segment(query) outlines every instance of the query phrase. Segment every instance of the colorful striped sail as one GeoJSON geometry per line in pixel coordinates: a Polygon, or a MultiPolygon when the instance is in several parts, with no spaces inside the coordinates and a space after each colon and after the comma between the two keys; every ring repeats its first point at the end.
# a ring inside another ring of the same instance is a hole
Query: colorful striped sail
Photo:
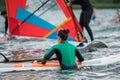
{"type": "MultiPolygon", "coordinates": [[[[76,18],[75,19],[75,24],[73,18],[74,17],[76,17],[69,14],[71,13],[65,3],[64,0],[6,0],[6,5],[8,14],[9,30],[12,35],[19,36],[24,36],[35,37],[42,38],[57,39],[57,34],[58,30],[62,28],[63,29],[68,29],[70,30],[70,34],[68,40],[73,41],[75,41],[77,34],[76,30],[75,29],[76,23],[79,28],[80,28],[80,26],[76,18]]],[[[80,30],[81,32],[81,29],[80,30]]]]}

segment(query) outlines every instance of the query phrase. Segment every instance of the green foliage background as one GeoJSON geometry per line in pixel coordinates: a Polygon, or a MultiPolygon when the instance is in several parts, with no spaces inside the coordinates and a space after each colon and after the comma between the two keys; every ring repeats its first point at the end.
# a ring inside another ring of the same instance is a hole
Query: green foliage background
{"type": "Polygon", "coordinates": [[[5,10],[5,0],[0,0],[0,11],[3,10],[5,10]]]}

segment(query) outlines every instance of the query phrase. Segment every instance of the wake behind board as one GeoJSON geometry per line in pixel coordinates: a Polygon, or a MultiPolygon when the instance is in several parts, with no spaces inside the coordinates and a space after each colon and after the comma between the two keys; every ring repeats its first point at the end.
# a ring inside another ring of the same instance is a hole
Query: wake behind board
{"type": "Polygon", "coordinates": [[[82,47],[78,47],[78,49],[82,52],[90,52],[94,51],[98,48],[108,48],[108,47],[104,42],[100,41],[92,41],[91,43],[85,44],[86,45],[82,47]]]}
{"type": "Polygon", "coordinates": [[[0,41],[7,41],[8,37],[4,35],[0,35],[0,41]]]}

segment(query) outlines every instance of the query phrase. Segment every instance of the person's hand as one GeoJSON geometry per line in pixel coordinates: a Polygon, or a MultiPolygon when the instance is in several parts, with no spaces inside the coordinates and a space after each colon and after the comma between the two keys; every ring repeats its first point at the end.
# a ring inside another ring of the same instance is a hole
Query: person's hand
{"type": "Polygon", "coordinates": [[[71,2],[67,2],[66,4],[67,6],[71,6],[73,4],[71,2]]]}
{"type": "Polygon", "coordinates": [[[82,61],[77,60],[78,64],[82,64],[82,61]]]}
{"type": "Polygon", "coordinates": [[[42,60],[41,63],[41,64],[45,64],[46,62],[46,60],[42,60]]]}

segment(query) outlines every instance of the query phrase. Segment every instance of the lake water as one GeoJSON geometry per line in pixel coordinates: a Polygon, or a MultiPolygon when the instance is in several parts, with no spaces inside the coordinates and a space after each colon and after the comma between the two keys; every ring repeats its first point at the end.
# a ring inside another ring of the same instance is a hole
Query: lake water
{"type": "MultiPolygon", "coordinates": [[[[54,70],[55,71],[28,71],[14,72],[4,73],[0,73],[0,80],[17,80],[15,79],[22,80],[120,80],[120,61],[118,58],[115,63],[103,65],[101,66],[93,66],[83,67],[79,70],[71,74],[63,74],[58,71],[54,70]]],[[[116,12],[116,10],[112,9],[100,9],[98,10],[97,11],[97,19],[101,21],[101,24],[97,25],[92,25],[91,23],[91,28],[92,28],[95,39],[96,40],[98,40],[103,42],[110,48],[97,49],[97,51],[83,53],[83,56],[84,54],[86,60],[89,59],[100,58],[112,56],[116,55],[120,56],[120,24],[111,24],[110,20],[115,16],[116,12]]],[[[29,38],[17,37],[17,39],[6,41],[0,41],[0,52],[4,53],[8,58],[21,59],[37,58],[41,58],[48,48],[57,43],[57,41],[55,40],[47,40],[41,39],[29,38]]],[[[4,27],[3,23],[4,21],[0,16],[0,32],[1,34],[4,33],[4,27]]],[[[76,14],[78,18],[79,16],[80,11],[75,10],[75,14],[76,14]]],[[[113,59],[109,60],[112,61],[112,60],[113,59]]],[[[75,45],[77,44],[76,42],[75,45]]],[[[71,43],[73,43],[72,41],[71,43]]]]}

